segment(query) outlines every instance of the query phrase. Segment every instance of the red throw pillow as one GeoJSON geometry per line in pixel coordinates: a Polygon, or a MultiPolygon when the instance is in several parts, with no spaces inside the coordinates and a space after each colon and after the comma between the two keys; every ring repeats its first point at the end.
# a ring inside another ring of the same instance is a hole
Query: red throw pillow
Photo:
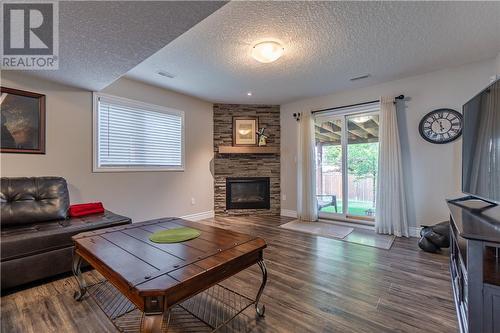
{"type": "Polygon", "coordinates": [[[102,213],[104,212],[104,208],[102,202],[97,202],[95,203],[91,203],[79,204],[71,205],[68,212],[70,217],[80,217],[89,215],[94,214],[102,213]]]}

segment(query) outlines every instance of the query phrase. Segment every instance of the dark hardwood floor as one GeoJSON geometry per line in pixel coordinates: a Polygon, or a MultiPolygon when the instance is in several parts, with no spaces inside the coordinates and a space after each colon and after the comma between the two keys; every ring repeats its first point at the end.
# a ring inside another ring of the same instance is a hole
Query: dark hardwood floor
{"type": "MultiPolygon", "coordinates": [[[[266,239],[268,247],[264,253],[269,273],[269,280],[262,299],[266,307],[266,319],[257,319],[252,309],[248,309],[243,315],[238,331],[263,332],[457,332],[456,317],[452,299],[447,256],[425,253],[419,250],[415,239],[397,239],[389,251],[282,229],[277,226],[292,220],[284,217],[218,217],[203,223],[214,223],[221,227],[256,235],[266,239]]],[[[80,303],[74,301],[72,297],[76,284],[71,276],[6,295],[1,298],[1,332],[116,332],[115,328],[90,298],[86,298],[80,303]]],[[[256,266],[229,279],[225,284],[249,296],[254,296],[260,282],[260,272],[256,266]]],[[[85,274],[89,280],[98,280],[100,276],[92,271],[85,274]]]]}

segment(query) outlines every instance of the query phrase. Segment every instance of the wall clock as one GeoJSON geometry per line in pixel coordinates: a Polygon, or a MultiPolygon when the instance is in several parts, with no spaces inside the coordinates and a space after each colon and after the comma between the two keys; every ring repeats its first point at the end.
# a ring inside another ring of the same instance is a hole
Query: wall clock
{"type": "Polygon", "coordinates": [[[442,144],[454,141],[456,139],[462,134],[463,118],[461,114],[455,110],[443,108],[432,111],[425,115],[420,122],[419,129],[420,134],[426,141],[437,144],[442,144]]]}

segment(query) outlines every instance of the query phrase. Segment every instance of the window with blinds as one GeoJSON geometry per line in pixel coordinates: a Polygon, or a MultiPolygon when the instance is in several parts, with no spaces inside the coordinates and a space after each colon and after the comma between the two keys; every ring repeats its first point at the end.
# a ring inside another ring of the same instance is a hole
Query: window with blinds
{"type": "Polygon", "coordinates": [[[94,98],[94,171],[150,171],[184,170],[184,112],[172,109],[102,94],[95,93],[94,98]]]}

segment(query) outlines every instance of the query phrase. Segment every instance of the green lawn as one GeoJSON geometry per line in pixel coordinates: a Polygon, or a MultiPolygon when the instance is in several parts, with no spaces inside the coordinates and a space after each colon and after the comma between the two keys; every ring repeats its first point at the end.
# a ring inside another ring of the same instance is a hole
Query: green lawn
{"type": "MultiPolygon", "coordinates": [[[[372,202],[350,200],[349,205],[348,214],[362,216],[366,216],[366,210],[371,208],[374,212],[375,209],[372,202]]],[[[321,209],[321,212],[331,213],[335,213],[335,210],[333,206],[328,206],[321,209]]],[[[342,200],[337,200],[337,204],[338,212],[342,214],[342,200]]]]}

